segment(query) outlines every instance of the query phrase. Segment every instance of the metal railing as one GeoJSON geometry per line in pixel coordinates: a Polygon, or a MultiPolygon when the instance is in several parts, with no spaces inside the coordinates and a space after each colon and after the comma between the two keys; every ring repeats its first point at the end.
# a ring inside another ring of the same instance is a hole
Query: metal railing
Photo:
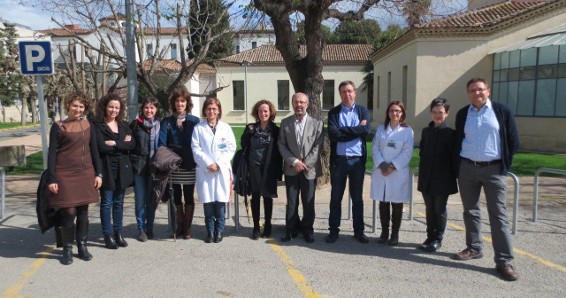
{"type": "MultiPolygon", "coordinates": [[[[518,221],[518,217],[519,195],[519,190],[520,186],[518,177],[514,173],[508,172],[507,176],[511,177],[514,182],[514,200],[513,217],[512,234],[516,234],[518,221]]],[[[409,214],[409,220],[413,220],[414,214],[414,186],[415,174],[418,173],[419,168],[415,167],[411,172],[410,191],[409,214]]]]}
{"type": "Polygon", "coordinates": [[[562,175],[566,175],[566,170],[555,169],[549,168],[539,168],[536,172],[534,177],[533,204],[533,209],[532,222],[536,222],[537,218],[538,206],[538,200],[539,194],[538,190],[539,182],[539,178],[540,174],[545,173],[550,173],[562,175]]]}

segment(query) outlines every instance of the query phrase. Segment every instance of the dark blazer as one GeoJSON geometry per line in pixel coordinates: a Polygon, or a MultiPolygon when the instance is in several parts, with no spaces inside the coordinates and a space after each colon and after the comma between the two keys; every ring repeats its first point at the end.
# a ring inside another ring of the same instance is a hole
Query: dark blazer
{"type": "Polygon", "coordinates": [[[445,123],[441,123],[439,127],[434,127],[434,122],[430,122],[428,126],[422,130],[420,145],[420,160],[419,167],[418,190],[424,194],[432,196],[447,196],[458,192],[454,162],[454,149],[456,137],[456,133],[454,129],[447,127],[445,123]]]}
{"type": "MultiPolygon", "coordinates": [[[[265,163],[262,169],[263,174],[262,178],[260,195],[265,197],[274,198],[278,197],[277,194],[277,181],[281,181],[282,175],[282,159],[277,144],[279,136],[279,128],[275,123],[271,122],[269,123],[271,130],[271,140],[268,148],[266,152],[265,163]]],[[[251,138],[256,129],[259,125],[259,123],[247,124],[241,137],[241,147],[249,147],[251,138]],[[253,129],[249,129],[249,126],[253,126],[253,129]]],[[[249,157],[249,153],[248,155],[245,157],[249,157]]],[[[245,162],[249,162],[247,159],[245,162]]]]}
{"type": "Polygon", "coordinates": [[[337,105],[328,112],[328,134],[331,148],[330,161],[331,165],[335,159],[336,161],[336,154],[337,142],[347,142],[355,139],[360,138],[362,142],[362,160],[365,165],[367,159],[366,136],[371,133],[371,126],[369,122],[370,121],[369,112],[366,107],[356,103],[354,107],[358,115],[359,121],[365,120],[368,122],[365,126],[347,127],[340,127],[339,122],[339,115],[341,110],[342,104],[337,105]]]}
{"type": "Polygon", "coordinates": [[[173,115],[163,119],[161,123],[159,135],[158,147],[166,146],[182,157],[182,161],[181,168],[188,170],[192,170],[196,168],[196,166],[191,145],[191,140],[195,125],[200,122],[200,119],[193,115],[187,114],[183,126],[183,130],[181,131],[177,128],[176,119],[173,115]]]}
{"type": "MultiPolygon", "coordinates": [[[[513,157],[519,147],[519,141],[518,132],[514,118],[509,109],[504,105],[498,102],[490,101],[494,110],[500,128],[499,131],[501,142],[501,153],[502,161],[500,169],[500,175],[506,175],[511,166],[513,157]]],[[[468,105],[459,110],[456,116],[456,142],[455,151],[457,164],[456,165],[459,170],[460,154],[463,140],[465,137],[464,129],[468,111],[470,106],[468,105]]],[[[456,171],[457,176],[459,171],[456,171]]]]}
{"type": "Polygon", "coordinates": [[[124,190],[133,184],[133,173],[130,159],[129,158],[129,151],[135,149],[135,142],[131,131],[126,122],[119,122],[118,127],[118,136],[116,137],[108,125],[103,121],[97,121],[95,123],[97,134],[97,140],[98,150],[102,160],[103,168],[103,183],[101,189],[104,190],[124,190]],[[119,162],[118,177],[114,177],[111,170],[111,164],[116,160],[119,162]],[[116,146],[109,146],[104,143],[108,140],[112,140],[116,142],[116,146]],[[127,135],[132,136],[132,140],[128,141],[124,141],[127,135]],[[118,185],[114,182],[118,180],[118,185]]]}

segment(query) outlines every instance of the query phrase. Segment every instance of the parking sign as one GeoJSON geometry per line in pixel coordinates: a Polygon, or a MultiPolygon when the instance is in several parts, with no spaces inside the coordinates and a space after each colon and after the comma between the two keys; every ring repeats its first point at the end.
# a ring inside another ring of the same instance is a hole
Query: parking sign
{"type": "Polygon", "coordinates": [[[21,73],[24,75],[50,75],[54,73],[53,63],[51,49],[51,41],[20,41],[19,44],[20,66],[21,73]]]}

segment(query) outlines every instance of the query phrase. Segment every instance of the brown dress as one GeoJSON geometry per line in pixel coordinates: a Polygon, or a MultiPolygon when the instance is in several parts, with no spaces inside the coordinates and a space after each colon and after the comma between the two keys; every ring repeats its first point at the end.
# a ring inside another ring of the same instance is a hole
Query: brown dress
{"type": "Polygon", "coordinates": [[[99,202],[99,195],[94,185],[95,179],[95,166],[99,169],[100,161],[96,144],[96,139],[91,126],[88,120],[82,119],[80,120],[67,120],[56,123],[52,126],[50,135],[49,165],[52,181],[49,183],[58,183],[58,194],[51,194],[50,203],[50,207],[57,208],[64,208],[75,207],[99,202]]]}

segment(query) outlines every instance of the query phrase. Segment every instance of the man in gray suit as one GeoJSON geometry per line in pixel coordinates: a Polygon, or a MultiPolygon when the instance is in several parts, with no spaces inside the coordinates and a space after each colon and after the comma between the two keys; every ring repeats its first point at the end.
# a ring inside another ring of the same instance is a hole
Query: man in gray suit
{"type": "Polygon", "coordinates": [[[323,127],[323,121],[312,117],[307,114],[309,102],[308,96],[303,93],[295,93],[292,98],[292,104],[295,114],[282,120],[278,142],[278,147],[284,162],[283,172],[285,177],[287,199],[286,214],[286,234],[281,238],[281,242],[287,242],[297,237],[298,233],[302,232],[306,242],[310,243],[314,242],[313,227],[315,216],[315,201],[316,179],[322,174],[320,156],[322,149],[323,137],[322,133],[323,127]],[[303,219],[300,221],[298,212],[299,194],[300,194],[303,207],[303,219]]]}

